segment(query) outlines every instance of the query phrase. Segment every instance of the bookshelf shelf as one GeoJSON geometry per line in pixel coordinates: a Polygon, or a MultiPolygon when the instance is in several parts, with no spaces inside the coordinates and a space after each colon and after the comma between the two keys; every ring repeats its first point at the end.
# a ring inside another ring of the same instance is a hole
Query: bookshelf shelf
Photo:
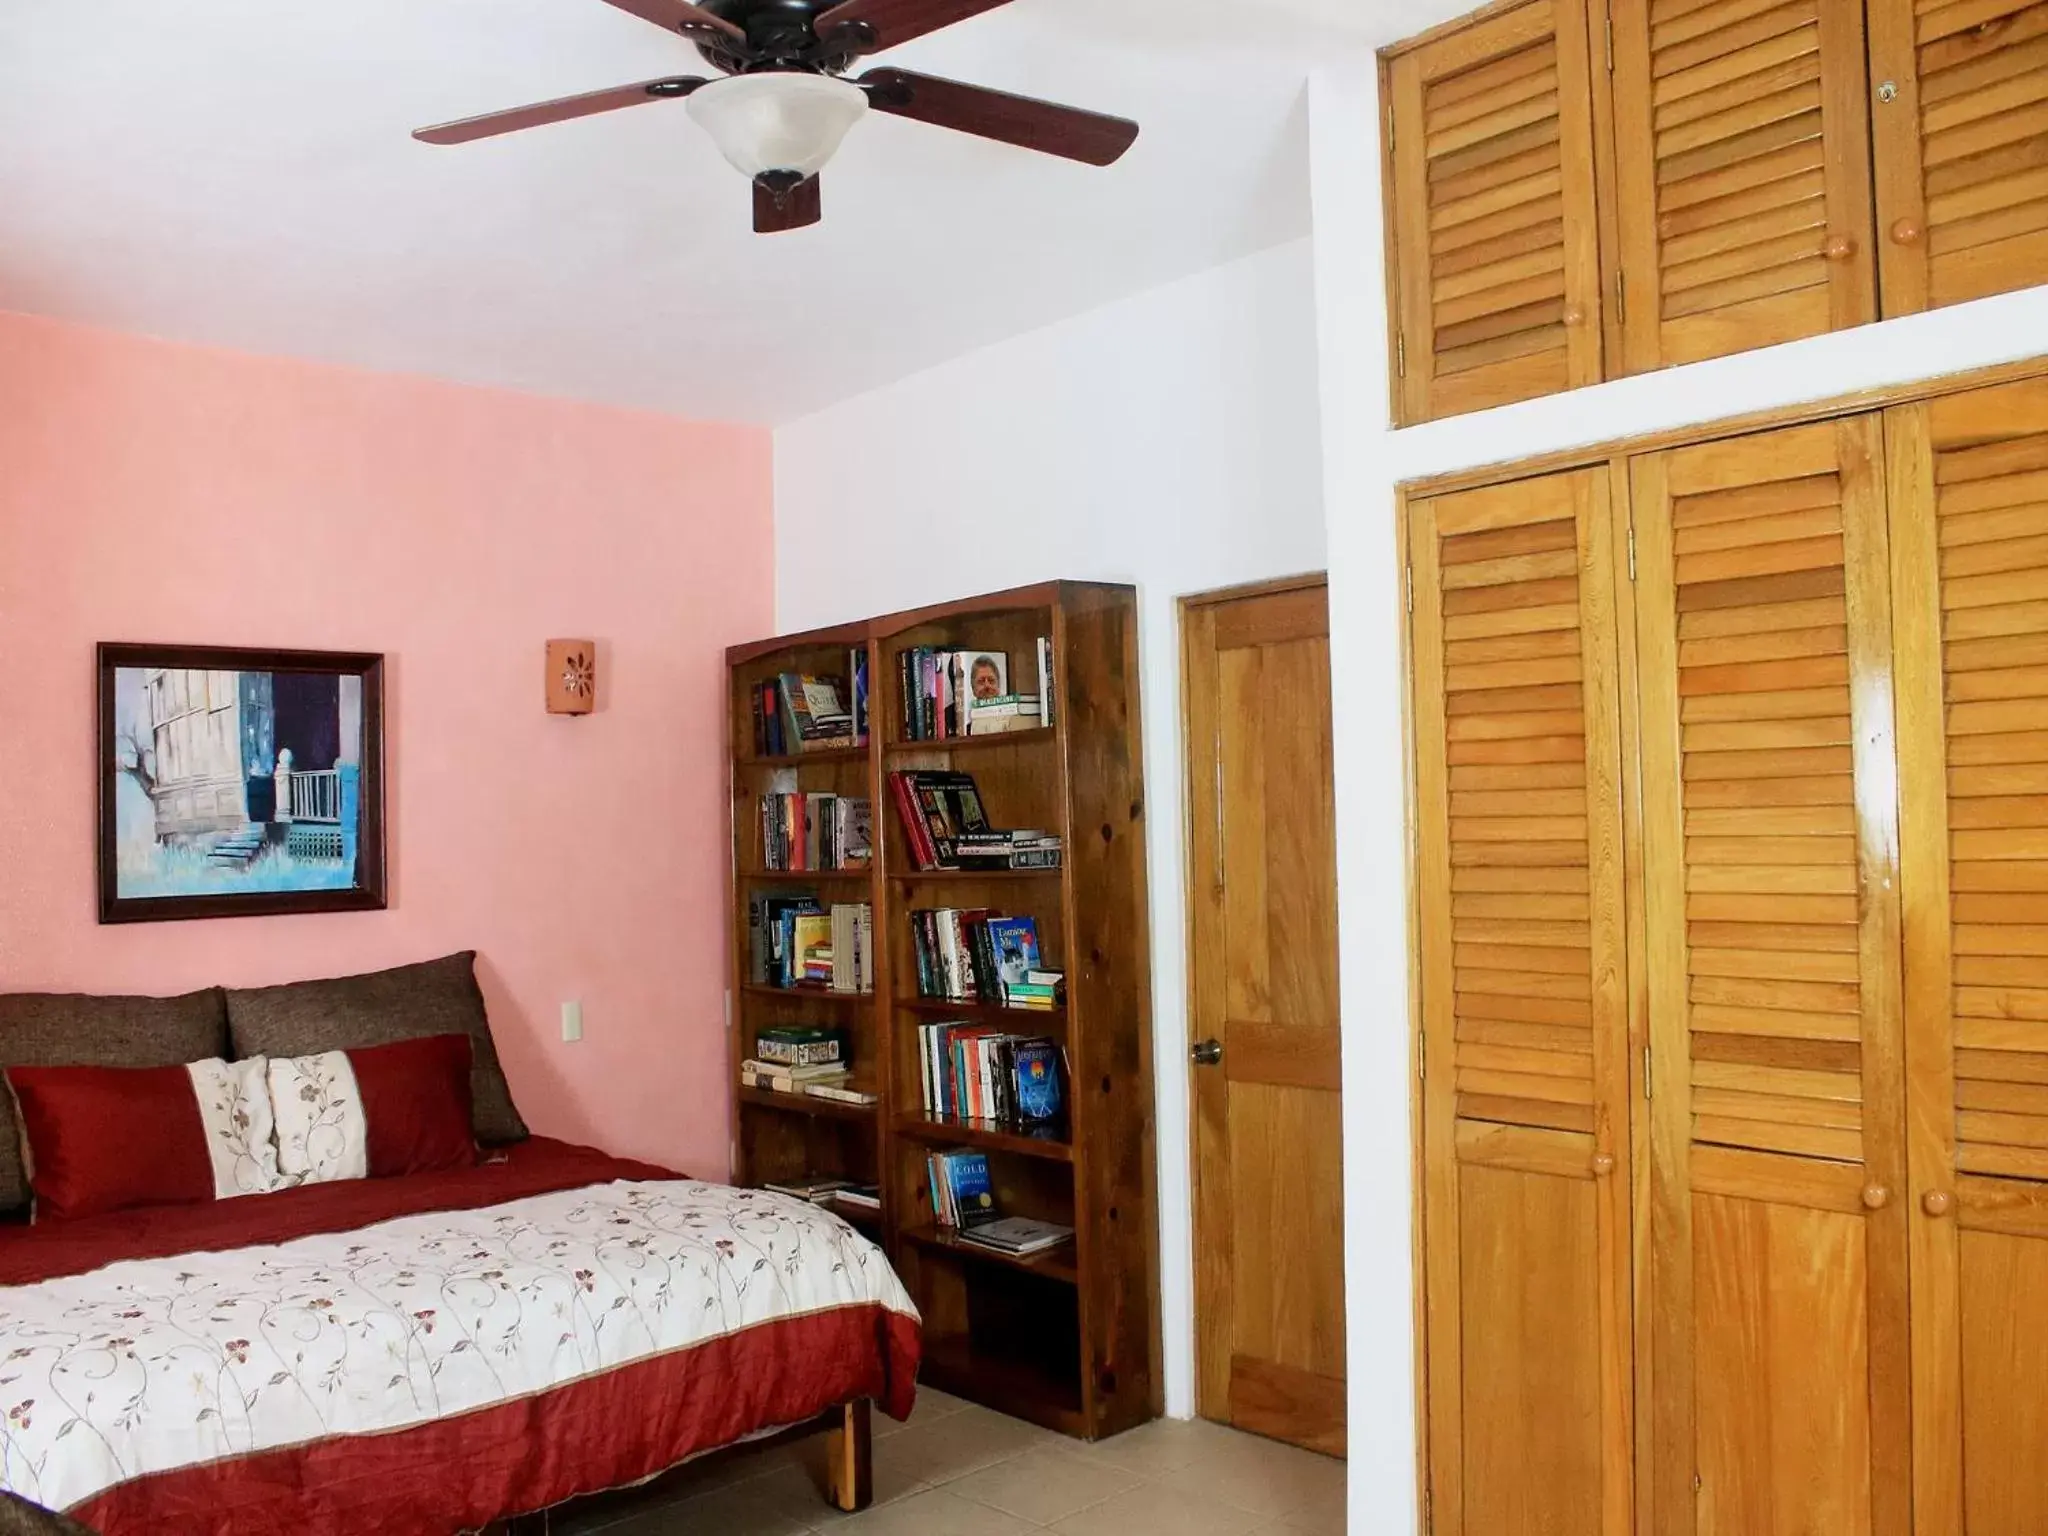
{"type": "Polygon", "coordinates": [[[966,1146],[1068,1164],[1075,1160],[1071,1142],[1060,1125],[1042,1136],[1004,1129],[988,1123],[932,1115],[909,1114],[898,1117],[894,1125],[898,1134],[927,1143],[966,1146]]]}
{"type": "Polygon", "coordinates": [[[730,893],[735,1179],[745,1186],[833,1177],[881,1185],[880,1211],[829,1207],[882,1246],[924,1316],[926,1379],[944,1390],[1069,1435],[1095,1440],[1159,1416],[1160,1394],[1146,861],[1136,592],[1131,587],[1058,581],[748,644],[728,650],[732,865],[730,893]],[[1047,1036],[1066,1054],[1067,1118],[1039,1133],[925,1113],[919,1027],[954,1019],[1025,1039],[1047,1036]],[[1033,920],[1044,965],[1067,973],[1064,1007],[1039,1010],[917,996],[918,909],[948,909],[1033,920]],[[905,770],[969,775],[994,827],[1040,829],[1061,839],[1065,864],[1057,869],[918,870],[888,775],[905,770]],[[821,907],[870,906],[872,992],[764,986],[753,938],[773,932],[775,905],[810,895],[821,907]],[[916,684],[940,652],[990,655],[1020,692],[1046,695],[1052,726],[939,740],[905,740],[916,684]],[[1027,1258],[978,1247],[933,1224],[928,1159],[951,1149],[984,1153],[998,1210],[1075,1228],[1075,1241],[1027,1258]],[[856,1083],[880,1101],[868,1107],[738,1086],[738,1064],[762,1027],[819,1023],[843,1031],[856,1083]],[[788,803],[766,798],[794,793],[869,800],[872,867],[805,871],[766,868],[771,840],[792,847],[788,803]],[[774,756],[755,750],[762,739],[794,740],[793,697],[824,698],[809,685],[865,674],[869,746],[774,756]]]}
{"type": "Polygon", "coordinates": [[[1055,727],[946,738],[935,740],[891,740],[886,745],[886,753],[892,757],[973,751],[992,748],[1025,746],[1055,743],[1059,737],[1055,727]]]}
{"type": "Polygon", "coordinates": [[[1079,1275],[1074,1263],[1072,1245],[1068,1244],[1042,1253],[1026,1256],[1014,1256],[966,1241],[933,1227],[907,1228],[903,1235],[906,1240],[921,1247],[957,1255],[970,1262],[984,1262],[1070,1284],[1078,1284],[1079,1275]]]}
{"type": "Polygon", "coordinates": [[[912,1013],[947,1018],[968,1018],[1013,1024],[1021,1030],[1029,1026],[1033,1021],[1058,1022],[1065,1018],[1066,1009],[1029,1009],[1008,1007],[998,1003],[962,1001],[918,997],[896,999],[897,1006],[912,1013]]]}
{"type": "Polygon", "coordinates": [[[813,983],[784,987],[769,984],[748,982],[742,984],[739,990],[745,996],[798,1000],[823,1000],[846,1003],[859,1003],[872,1001],[876,994],[869,992],[838,991],[826,986],[813,983]]]}
{"type": "MultiPolygon", "coordinates": [[[[860,1105],[808,1095],[783,1093],[742,1084],[736,1091],[737,1103],[789,1114],[854,1122],[873,1123],[878,1119],[878,1105],[860,1105]]],[[[859,1091],[873,1092],[872,1086],[863,1084],[859,1091]]]]}

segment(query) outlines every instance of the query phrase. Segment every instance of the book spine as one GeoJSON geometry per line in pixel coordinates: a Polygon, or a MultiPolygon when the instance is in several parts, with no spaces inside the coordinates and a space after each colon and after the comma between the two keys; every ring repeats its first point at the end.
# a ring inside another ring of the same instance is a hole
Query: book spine
{"type": "Polygon", "coordinates": [[[760,757],[768,755],[768,744],[765,718],[759,688],[749,689],[750,696],[755,756],[760,757]]]}

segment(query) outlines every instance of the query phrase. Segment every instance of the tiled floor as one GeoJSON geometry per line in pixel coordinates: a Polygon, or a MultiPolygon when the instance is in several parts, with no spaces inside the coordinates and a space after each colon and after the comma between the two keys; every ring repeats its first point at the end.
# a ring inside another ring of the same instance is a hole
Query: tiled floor
{"type": "Polygon", "coordinates": [[[927,1389],[907,1426],[875,1415],[875,1507],[857,1516],[838,1515],[822,1499],[822,1437],[750,1453],[738,1453],[680,1471],[644,1489],[587,1503],[553,1522],[553,1536],[795,1536],[812,1531],[850,1536],[1075,1536],[1340,1536],[1344,1528],[1344,1463],[1205,1423],[1162,1421],[1090,1447],[927,1389]]]}

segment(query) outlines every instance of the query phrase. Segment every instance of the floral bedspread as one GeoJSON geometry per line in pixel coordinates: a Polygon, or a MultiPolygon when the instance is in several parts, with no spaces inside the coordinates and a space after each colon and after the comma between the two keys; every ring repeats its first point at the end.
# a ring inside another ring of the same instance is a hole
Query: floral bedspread
{"type": "Polygon", "coordinates": [[[373,1226],[267,1246],[116,1263],[90,1273],[0,1290],[0,1485],[59,1511],[143,1474],[337,1436],[395,1430],[542,1392],[574,1380],[770,1321],[844,1306],[877,1305],[915,1318],[914,1306],[879,1249],[824,1210],[790,1198],[690,1181],[603,1184],[522,1199],[491,1208],[407,1216],[373,1226]]]}

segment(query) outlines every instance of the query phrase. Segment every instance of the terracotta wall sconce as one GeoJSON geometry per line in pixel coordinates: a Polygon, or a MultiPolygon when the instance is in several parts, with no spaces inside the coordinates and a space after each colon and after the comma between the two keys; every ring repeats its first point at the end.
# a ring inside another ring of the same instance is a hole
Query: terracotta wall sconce
{"type": "Polygon", "coordinates": [[[546,705],[548,713],[563,715],[585,715],[594,711],[597,687],[595,642],[587,639],[549,640],[546,649],[546,705]]]}

